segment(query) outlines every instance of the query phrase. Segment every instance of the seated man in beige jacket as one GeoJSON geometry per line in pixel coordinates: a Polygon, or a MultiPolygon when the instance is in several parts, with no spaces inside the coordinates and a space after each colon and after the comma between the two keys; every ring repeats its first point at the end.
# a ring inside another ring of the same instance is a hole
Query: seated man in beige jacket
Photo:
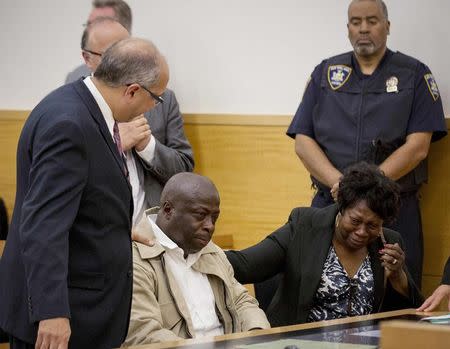
{"type": "Polygon", "coordinates": [[[143,218],[136,228],[137,232],[155,241],[154,246],[148,246],[137,242],[133,243],[134,276],[132,305],[129,331],[124,345],[133,345],[204,336],[213,336],[230,333],[270,327],[264,312],[259,308],[256,300],[250,296],[245,288],[235,280],[232,268],[222,250],[210,241],[220,212],[219,206],[220,202],[218,191],[214,185],[208,178],[192,173],[180,173],[173,176],[166,184],[162,192],[160,208],[147,210],[143,218]]]}

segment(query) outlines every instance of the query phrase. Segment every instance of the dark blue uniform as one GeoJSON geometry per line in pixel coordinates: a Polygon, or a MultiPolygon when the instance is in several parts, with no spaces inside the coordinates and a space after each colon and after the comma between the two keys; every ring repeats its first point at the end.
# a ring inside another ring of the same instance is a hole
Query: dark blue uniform
{"type": "MultiPolygon", "coordinates": [[[[330,161],[338,170],[342,171],[351,164],[364,160],[373,163],[380,164],[391,154],[404,143],[409,134],[420,132],[432,132],[432,142],[445,136],[447,132],[442,105],[436,83],[428,67],[417,60],[401,53],[388,50],[379,65],[372,75],[364,75],[361,71],[352,51],[325,60],[315,68],[300,105],[286,134],[294,138],[296,134],[303,134],[315,139],[330,161]]],[[[406,262],[409,270],[420,287],[423,257],[423,242],[420,213],[417,192],[421,184],[427,180],[427,168],[425,160],[412,171],[398,180],[402,190],[402,202],[398,220],[390,227],[400,232],[405,242],[406,262]]],[[[312,178],[318,190],[311,206],[323,207],[333,203],[328,187],[312,178]]]]}

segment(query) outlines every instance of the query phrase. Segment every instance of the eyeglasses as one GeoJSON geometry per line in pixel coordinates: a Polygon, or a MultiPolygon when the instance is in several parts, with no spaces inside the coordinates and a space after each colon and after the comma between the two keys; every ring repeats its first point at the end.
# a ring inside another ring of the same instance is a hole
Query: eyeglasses
{"type": "MultiPolygon", "coordinates": [[[[149,93],[151,97],[155,100],[155,105],[157,105],[164,102],[164,99],[160,96],[157,95],[142,85],[137,83],[135,84],[137,84],[143,89],[149,93]]],[[[132,84],[130,83],[128,84],[126,84],[126,86],[130,86],[132,84]]]]}
{"type": "Polygon", "coordinates": [[[87,53],[101,57],[102,57],[102,53],[100,53],[86,49],[83,49],[83,51],[87,52],[87,53]]]}
{"type": "Polygon", "coordinates": [[[163,103],[164,101],[164,99],[162,97],[155,94],[145,87],[141,85],[140,85],[143,89],[147,91],[155,101],[155,105],[160,104],[158,103],[163,103]]]}
{"type": "MultiPolygon", "coordinates": [[[[141,88],[148,92],[155,101],[155,105],[157,105],[164,102],[164,99],[162,97],[155,94],[145,87],[139,84],[138,84],[141,88]]],[[[127,84],[127,86],[130,86],[132,84],[127,84]]]]}

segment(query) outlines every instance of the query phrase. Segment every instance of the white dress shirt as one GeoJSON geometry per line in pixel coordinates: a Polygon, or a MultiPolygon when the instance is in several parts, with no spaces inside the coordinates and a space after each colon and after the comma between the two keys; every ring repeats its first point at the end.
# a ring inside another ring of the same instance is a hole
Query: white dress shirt
{"type": "Polygon", "coordinates": [[[173,275],[182,293],[189,310],[195,333],[192,336],[197,337],[223,335],[224,331],[215,310],[215,300],[213,292],[207,276],[193,269],[192,266],[201,256],[201,251],[194,254],[189,254],[185,260],[183,250],[164,233],[155,223],[156,215],[150,215],[149,220],[156,238],[165,250],[165,254],[164,258],[167,268],[173,275]]]}

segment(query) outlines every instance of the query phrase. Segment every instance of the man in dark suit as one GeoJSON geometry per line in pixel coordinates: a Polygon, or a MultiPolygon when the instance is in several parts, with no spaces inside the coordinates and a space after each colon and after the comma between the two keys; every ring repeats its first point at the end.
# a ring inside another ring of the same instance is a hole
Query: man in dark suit
{"type": "MultiPolygon", "coordinates": [[[[134,207],[133,225],[140,221],[145,209],[158,205],[163,186],[175,173],[192,171],[194,164],[192,149],[184,133],[182,116],[174,93],[167,89],[161,97],[164,103],[160,103],[144,115],[139,116],[128,122],[122,122],[118,125],[130,175],[130,183],[132,187],[134,207]]],[[[90,21],[82,36],[82,46],[83,56],[88,67],[94,73],[101,61],[101,56],[109,46],[122,39],[129,36],[128,31],[116,19],[109,17],[98,17],[90,21]]]]}
{"type": "Polygon", "coordinates": [[[19,142],[17,156],[17,189],[15,207],[10,231],[3,256],[0,262],[0,279],[9,281],[0,283],[0,327],[10,334],[12,348],[35,348],[64,348],[108,348],[120,346],[126,335],[129,321],[132,286],[132,266],[130,233],[133,208],[131,190],[127,177],[128,173],[116,122],[126,121],[151,109],[166,89],[169,74],[167,64],[154,45],[142,39],[125,39],[115,44],[106,51],[95,75],[60,88],[48,95],[32,112],[24,126],[19,142]]]}

